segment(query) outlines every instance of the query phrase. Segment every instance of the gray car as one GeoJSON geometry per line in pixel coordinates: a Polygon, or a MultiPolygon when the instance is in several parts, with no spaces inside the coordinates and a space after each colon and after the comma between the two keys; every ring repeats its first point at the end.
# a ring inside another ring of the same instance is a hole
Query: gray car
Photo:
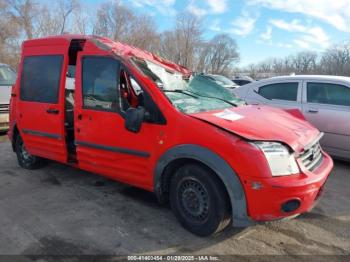
{"type": "Polygon", "coordinates": [[[350,77],[326,76],[308,76],[299,75],[293,76],[274,77],[256,82],[234,89],[233,92],[239,97],[244,100],[249,104],[266,104],[281,108],[289,109],[296,108],[300,110],[308,121],[314,125],[325,134],[321,142],[325,150],[335,157],[350,160],[350,77]]]}
{"type": "Polygon", "coordinates": [[[9,106],[11,91],[12,86],[14,83],[16,79],[16,74],[14,70],[6,64],[1,64],[0,62],[0,132],[5,131],[8,129],[9,125],[9,106]]]}

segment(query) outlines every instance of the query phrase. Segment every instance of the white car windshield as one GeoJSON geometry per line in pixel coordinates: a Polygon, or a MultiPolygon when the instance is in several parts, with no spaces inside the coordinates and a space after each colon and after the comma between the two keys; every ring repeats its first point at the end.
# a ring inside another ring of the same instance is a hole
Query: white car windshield
{"type": "Polygon", "coordinates": [[[144,60],[135,59],[134,61],[143,73],[153,80],[169,99],[176,108],[182,112],[187,113],[193,113],[223,109],[242,105],[245,103],[238,98],[229,90],[221,85],[214,82],[203,75],[198,75],[189,77],[177,72],[171,71],[160,65],[144,60]]]}
{"type": "Polygon", "coordinates": [[[221,75],[209,75],[209,77],[213,78],[213,80],[218,82],[220,84],[226,86],[236,86],[236,84],[232,81],[226,77],[221,75]]]}

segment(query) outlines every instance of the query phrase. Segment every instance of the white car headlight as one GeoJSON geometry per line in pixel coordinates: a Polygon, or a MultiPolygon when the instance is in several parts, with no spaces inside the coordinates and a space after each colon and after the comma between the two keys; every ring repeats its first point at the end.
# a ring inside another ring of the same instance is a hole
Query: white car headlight
{"type": "Polygon", "coordinates": [[[284,176],[296,174],[300,172],[299,168],[296,162],[294,155],[290,153],[288,148],[280,143],[276,142],[254,142],[253,144],[261,150],[264,154],[268,162],[272,175],[273,176],[284,176]]]}

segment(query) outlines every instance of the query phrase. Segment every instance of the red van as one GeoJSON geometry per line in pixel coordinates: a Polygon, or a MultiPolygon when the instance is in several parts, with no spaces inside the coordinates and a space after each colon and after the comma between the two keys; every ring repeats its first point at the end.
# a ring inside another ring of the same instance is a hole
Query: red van
{"type": "Polygon", "coordinates": [[[155,193],[161,203],[168,201],[175,215],[183,226],[194,234],[206,236],[222,230],[229,224],[242,227],[260,221],[274,220],[297,215],[310,210],[314,205],[333,166],[331,158],[320,148],[319,141],[322,134],[294,111],[288,112],[265,106],[246,105],[226,89],[200,75],[192,75],[189,70],[145,51],[101,37],[76,35],[64,35],[25,41],[22,47],[22,54],[17,81],[11,94],[9,136],[21,167],[28,169],[38,168],[48,159],[93,172],[155,193]]]}

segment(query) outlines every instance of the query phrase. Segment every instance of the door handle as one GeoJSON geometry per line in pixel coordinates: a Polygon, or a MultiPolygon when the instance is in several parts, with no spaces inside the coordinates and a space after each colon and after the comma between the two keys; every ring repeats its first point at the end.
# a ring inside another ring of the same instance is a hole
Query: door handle
{"type": "Polygon", "coordinates": [[[320,112],[316,109],[309,109],[308,112],[311,113],[317,113],[320,112]]]}
{"type": "Polygon", "coordinates": [[[47,109],[46,113],[47,112],[49,114],[58,114],[59,112],[59,110],[57,109],[47,109]]]}

